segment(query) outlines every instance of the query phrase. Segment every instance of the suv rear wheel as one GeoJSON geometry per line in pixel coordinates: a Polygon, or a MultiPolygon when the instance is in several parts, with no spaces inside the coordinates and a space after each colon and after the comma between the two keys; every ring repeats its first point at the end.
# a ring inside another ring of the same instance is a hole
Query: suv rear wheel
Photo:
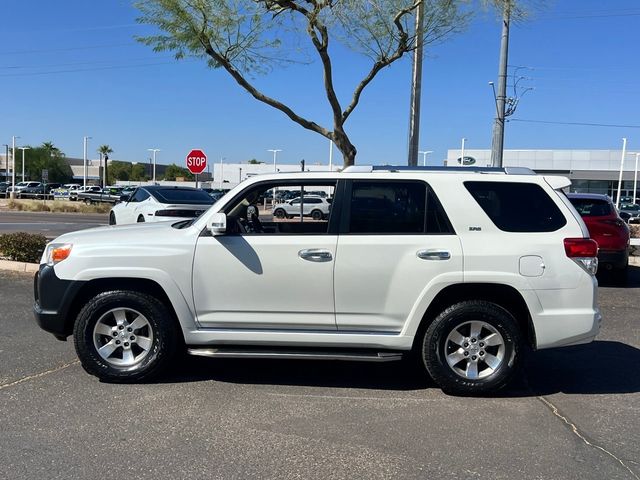
{"type": "Polygon", "coordinates": [[[515,320],[511,314],[498,305],[484,301],[465,301],[453,305],[441,312],[426,330],[422,346],[422,360],[428,372],[434,380],[445,391],[458,394],[474,394],[498,390],[505,386],[513,376],[518,365],[522,346],[522,336],[515,320]]]}
{"type": "Polygon", "coordinates": [[[80,312],[74,327],[74,344],[84,370],[102,380],[114,382],[129,382],[146,380],[161,373],[167,366],[176,352],[180,336],[174,321],[160,302],[152,296],[132,291],[116,290],[101,293],[90,299],[80,312]]]}

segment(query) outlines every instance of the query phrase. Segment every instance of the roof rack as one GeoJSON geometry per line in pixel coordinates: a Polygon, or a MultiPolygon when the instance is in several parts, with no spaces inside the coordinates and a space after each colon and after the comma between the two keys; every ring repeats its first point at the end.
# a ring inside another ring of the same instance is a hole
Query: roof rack
{"type": "Polygon", "coordinates": [[[509,175],[537,175],[534,171],[526,167],[506,167],[502,168],[496,167],[461,167],[431,166],[427,167],[423,166],[406,166],[378,165],[372,166],[358,165],[356,166],[350,166],[342,170],[343,173],[361,173],[384,172],[437,172],[460,173],[501,173],[509,175]]]}

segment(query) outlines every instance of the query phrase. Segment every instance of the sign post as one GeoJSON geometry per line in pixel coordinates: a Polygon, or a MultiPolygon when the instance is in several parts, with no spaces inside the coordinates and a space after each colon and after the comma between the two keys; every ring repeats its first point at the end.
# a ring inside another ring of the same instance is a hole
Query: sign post
{"type": "Polygon", "coordinates": [[[195,177],[195,183],[196,189],[198,186],[198,175],[202,173],[206,169],[207,165],[207,156],[202,150],[198,149],[194,149],[189,152],[186,158],[186,165],[188,169],[195,177]]]}

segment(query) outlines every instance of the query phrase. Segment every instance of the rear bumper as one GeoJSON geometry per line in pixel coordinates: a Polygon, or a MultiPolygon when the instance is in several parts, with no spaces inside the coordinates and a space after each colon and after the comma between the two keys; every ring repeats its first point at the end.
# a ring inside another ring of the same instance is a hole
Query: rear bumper
{"type": "Polygon", "coordinates": [[[615,268],[625,268],[628,263],[629,250],[626,248],[622,250],[599,250],[598,255],[598,260],[599,264],[609,265],[615,268]]]}
{"type": "Polygon", "coordinates": [[[54,268],[46,265],[41,265],[34,278],[34,314],[37,324],[44,330],[51,333],[59,339],[64,340],[73,332],[73,319],[67,318],[73,300],[84,283],[76,281],[62,280],[56,276],[54,268]]]}

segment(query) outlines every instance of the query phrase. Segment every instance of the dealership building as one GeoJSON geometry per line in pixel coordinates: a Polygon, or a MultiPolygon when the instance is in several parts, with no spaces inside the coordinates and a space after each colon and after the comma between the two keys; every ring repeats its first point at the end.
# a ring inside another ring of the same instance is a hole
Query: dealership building
{"type": "MultiPolygon", "coordinates": [[[[622,156],[622,150],[505,150],[503,156],[503,167],[525,167],[530,168],[540,174],[551,175],[560,175],[568,177],[572,181],[571,192],[607,194],[613,198],[617,195],[622,156]]],[[[621,196],[633,196],[634,180],[637,174],[637,160],[640,156],[633,152],[626,152],[623,167],[623,181],[621,187],[621,196]]],[[[464,149],[464,164],[483,167],[491,165],[491,150],[464,149]]],[[[462,166],[461,149],[450,149],[444,165],[455,166],[462,166]]],[[[636,193],[635,197],[640,196],[636,193]]]]}

